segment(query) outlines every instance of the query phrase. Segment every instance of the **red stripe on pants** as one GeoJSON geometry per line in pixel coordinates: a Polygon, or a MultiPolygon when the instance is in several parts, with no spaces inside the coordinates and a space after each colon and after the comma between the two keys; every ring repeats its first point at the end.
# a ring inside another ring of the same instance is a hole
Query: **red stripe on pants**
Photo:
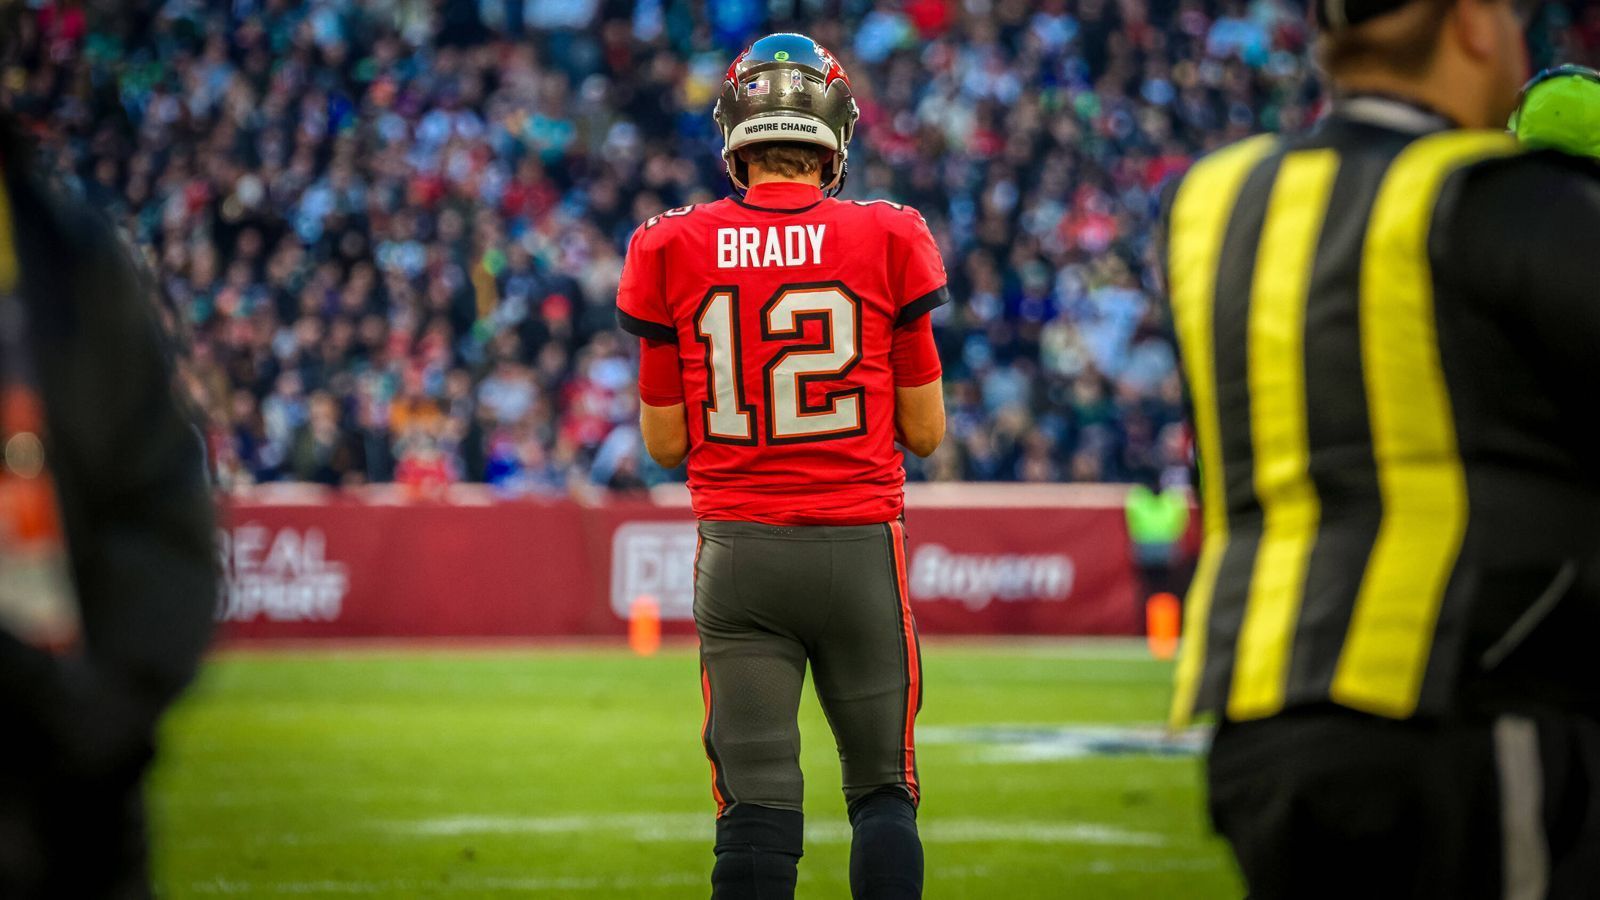
{"type": "Polygon", "coordinates": [[[728,805],[718,785],[720,777],[716,760],[711,748],[709,733],[711,718],[711,690],[708,672],[702,662],[701,667],[701,679],[704,708],[704,715],[701,734],[704,747],[711,770],[712,780],[711,784],[713,797],[717,805],[717,814],[719,818],[726,810],[728,805]]]}
{"type": "Polygon", "coordinates": [[[921,694],[920,658],[907,586],[904,531],[902,523],[895,521],[890,523],[893,535],[892,548],[894,555],[898,595],[902,620],[908,670],[907,700],[903,739],[904,749],[903,773],[914,802],[920,802],[920,789],[916,778],[914,725],[921,694]]]}
{"type": "MultiPolygon", "coordinates": [[[[701,682],[704,711],[701,734],[704,752],[710,765],[712,794],[717,806],[717,817],[721,816],[729,805],[719,787],[720,774],[716,758],[711,745],[710,734],[712,707],[712,697],[708,671],[702,658],[700,666],[701,682]]],[[[697,590],[699,561],[703,547],[703,538],[698,536],[693,565],[692,576],[697,590]]]]}

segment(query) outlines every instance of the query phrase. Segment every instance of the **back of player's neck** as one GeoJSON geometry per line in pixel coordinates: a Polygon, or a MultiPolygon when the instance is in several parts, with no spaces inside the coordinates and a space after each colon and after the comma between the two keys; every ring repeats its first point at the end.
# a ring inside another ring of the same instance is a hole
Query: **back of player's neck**
{"type": "Polygon", "coordinates": [[[821,186],[819,177],[814,176],[804,177],[788,177],[772,173],[759,173],[752,171],[749,176],[748,187],[753,188],[763,184],[795,184],[820,190],[821,186]]]}

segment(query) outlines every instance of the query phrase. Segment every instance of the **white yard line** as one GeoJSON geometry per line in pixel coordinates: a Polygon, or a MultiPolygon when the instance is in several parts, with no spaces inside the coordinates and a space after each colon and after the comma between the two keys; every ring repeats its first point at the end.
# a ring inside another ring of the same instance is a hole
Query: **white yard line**
{"type": "Polygon", "coordinates": [[[596,832],[671,832],[687,830],[709,834],[712,828],[710,815],[698,814],[617,814],[613,815],[579,815],[546,817],[526,816],[452,816],[404,822],[391,823],[384,828],[393,832],[432,836],[450,836],[484,834],[554,834],[596,832]]]}
{"type": "MultiPolygon", "coordinates": [[[[621,815],[533,817],[525,816],[457,816],[389,823],[381,827],[390,834],[424,836],[605,833],[644,843],[708,842],[712,839],[713,825],[710,815],[692,814],[621,815]]],[[[934,819],[923,822],[920,830],[925,843],[977,843],[994,842],[1158,847],[1167,843],[1164,835],[1131,831],[1099,823],[1068,821],[965,819],[934,819]]],[[[817,844],[844,844],[850,842],[850,828],[842,821],[810,821],[806,827],[806,841],[817,844]]]]}
{"type": "Polygon", "coordinates": [[[924,746],[944,745],[961,748],[966,762],[984,764],[1040,764],[1096,758],[1133,757],[1176,759],[1191,758],[1203,752],[1209,742],[1210,730],[1197,727],[1173,734],[1160,725],[1075,724],[1071,725],[997,725],[936,726],[919,729],[918,738],[924,746]]]}
{"type": "Polygon", "coordinates": [[[441,879],[394,879],[367,881],[337,880],[295,881],[249,881],[234,879],[220,879],[191,883],[190,891],[197,894],[214,895],[357,895],[414,896],[421,893],[464,893],[479,895],[486,891],[529,892],[615,891],[699,885],[706,880],[703,873],[683,873],[645,878],[556,877],[550,878],[521,878],[452,876],[448,881],[441,879]]]}

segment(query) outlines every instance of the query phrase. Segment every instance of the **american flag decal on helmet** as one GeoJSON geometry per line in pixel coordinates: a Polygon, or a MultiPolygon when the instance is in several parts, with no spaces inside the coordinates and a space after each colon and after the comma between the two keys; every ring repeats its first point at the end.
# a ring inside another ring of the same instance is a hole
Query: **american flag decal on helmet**
{"type": "Polygon", "coordinates": [[[750,81],[746,86],[746,90],[747,96],[761,96],[769,94],[770,90],[770,81],[764,77],[750,81]]]}

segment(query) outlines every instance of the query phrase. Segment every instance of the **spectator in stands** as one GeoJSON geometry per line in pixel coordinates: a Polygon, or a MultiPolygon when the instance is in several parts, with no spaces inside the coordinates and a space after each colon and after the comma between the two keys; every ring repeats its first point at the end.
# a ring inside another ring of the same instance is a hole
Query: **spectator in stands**
{"type": "MultiPolygon", "coordinates": [[[[138,3],[147,28],[92,34],[72,3],[42,0],[27,15],[16,70],[0,74],[0,93],[36,133],[62,182],[116,214],[157,270],[161,286],[196,353],[188,372],[211,414],[213,462],[228,487],[284,479],[336,482],[486,480],[512,493],[674,478],[644,460],[630,425],[630,353],[609,329],[626,236],[648,215],[722,195],[709,111],[729,54],[755,33],[800,26],[840,51],[861,86],[862,115],[850,191],[913,202],[927,216],[949,265],[953,303],[936,314],[954,437],[934,459],[907,463],[913,479],[1143,480],[1182,466],[1172,348],[1151,293],[1159,188],[1200,153],[1255,130],[1306,128],[1321,103],[1300,0],[995,0],[783,0],[604,2],[265,0],[138,3]],[[323,395],[336,409],[313,415],[323,395]]],[[[1548,4],[1532,33],[1535,56],[1593,64],[1600,49],[1600,11],[1576,0],[1548,4]]]]}

